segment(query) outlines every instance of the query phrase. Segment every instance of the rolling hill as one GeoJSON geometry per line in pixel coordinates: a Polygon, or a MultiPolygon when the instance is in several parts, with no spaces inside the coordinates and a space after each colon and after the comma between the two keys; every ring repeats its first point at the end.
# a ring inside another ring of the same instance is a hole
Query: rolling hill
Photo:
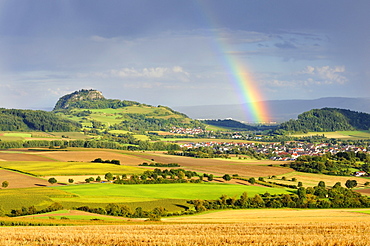
{"type": "Polygon", "coordinates": [[[85,90],[83,89],[64,96],[59,99],[54,108],[53,112],[61,116],[80,123],[86,128],[104,129],[132,131],[144,131],[167,130],[173,127],[203,127],[202,123],[196,120],[192,120],[184,114],[177,112],[166,106],[154,106],[143,104],[137,102],[114,99],[106,99],[101,92],[94,90],[85,90]]]}
{"type": "Polygon", "coordinates": [[[370,114],[352,111],[350,110],[334,108],[324,108],[322,109],[314,109],[303,113],[299,115],[297,120],[290,120],[286,122],[281,124],[279,128],[287,131],[316,132],[344,131],[359,130],[370,130],[370,114]]]}

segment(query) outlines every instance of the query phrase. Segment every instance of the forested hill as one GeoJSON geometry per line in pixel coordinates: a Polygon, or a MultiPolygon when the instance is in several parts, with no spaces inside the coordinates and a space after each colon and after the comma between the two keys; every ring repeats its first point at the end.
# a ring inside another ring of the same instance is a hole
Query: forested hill
{"type": "Polygon", "coordinates": [[[312,131],[316,132],[352,130],[370,130],[370,114],[352,111],[350,110],[334,108],[324,108],[322,109],[313,109],[309,111],[303,113],[299,115],[297,120],[290,120],[286,122],[281,124],[280,129],[288,131],[294,131],[307,132],[312,131]]]}
{"type": "Polygon", "coordinates": [[[89,89],[91,90],[81,89],[83,90],[76,91],[70,94],[65,95],[58,100],[54,108],[54,112],[55,111],[66,109],[80,108],[87,109],[95,109],[114,108],[118,108],[128,106],[139,105],[140,103],[132,101],[125,101],[127,100],[122,101],[117,99],[106,99],[100,91],[89,89]]]}
{"type": "Polygon", "coordinates": [[[53,113],[39,110],[30,110],[10,109],[6,109],[2,108],[0,111],[0,131],[27,131],[31,130],[52,132],[53,131],[59,132],[70,131],[76,131],[82,127],[79,123],[62,118],[58,116],[53,113]]]}

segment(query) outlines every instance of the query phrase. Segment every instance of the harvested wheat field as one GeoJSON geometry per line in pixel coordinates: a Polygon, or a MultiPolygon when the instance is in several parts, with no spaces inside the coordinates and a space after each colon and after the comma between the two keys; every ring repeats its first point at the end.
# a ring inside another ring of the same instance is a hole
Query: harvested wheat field
{"type": "Polygon", "coordinates": [[[245,210],[228,210],[206,213],[192,216],[174,217],[170,217],[162,220],[169,222],[176,222],[199,223],[205,222],[216,223],[231,223],[235,222],[242,223],[271,223],[269,222],[288,224],[313,223],[325,223],[329,221],[332,223],[340,223],[344,222],[351,223],[358,223],[366,221],[370,221],[370,209],[247,209],[245,210]]]}
{"type": "MultiPolygon", "coordinates": [[[[53,161],[45,157],[36,154],[32,154],[31,152],[20,153],[16,153],[0,151],[0,161],[50,161],[48,162],[53,161]]],[[[0,164],[1,166],[1,162],[0,164]]]]}
{"type": "Polygon", "coordinates": [[[9,181],[9,186],[5,189],[14,188],[22,188],[35,187],[46,186],[51,185],[45,180],[40,178],[34,177],[27,175],[11,171],[0,169],[0,184],[4,181],[9,181]]]}
{"type": "Polygon", "coordinates": [[[247,161],[243,162],[238,160],[236,161],[202,158],[195,158],[169,155],[158,153],[153,154],[147,153],[132,152],[131,154],[149,160],[154,159],[155,162],[166,163],[176,163],[180,164],[182,168],[199,172],[210,173],[217,175],[224,175],[225,173],[234,174],[239,174],[240,176],[255,177],[263,177],[271,175],[280,175],[294,171],[294,169],[271,166],[267,166],[267,164],[276,164],[276,162],[266,161],[257,161],[249,162],[247,161]]]}
{"type": "Polygon", "coordinates": [[[0,228],[0,245],[77,245],[81,246],[106,245],[130,245],[134,246],[145,245],[169,245],[173,246],[186,245],[281,245],[294,246],[298,245],[327,246],[355,245],[362,246],[368,245],[369,231],[370,222],[356,223],[343,223],[294,224],[255,223],[229,224],[146,224],[94,226],[72,226],[50,227],[6,227],[0,228]]]}
{"type": "Polygon", "coordinates": [[[144,159],[135,156],[118,153],[114,151],[106,151],[92,150],[90,151],[63,151],[65,152],[57,151],[50,151],[39,153],[39,155],[56,160],[65,162],[68,161],[76,161],[89,162],[97,158],[100,158],[104,160],[110,160],[115,159],[120,161],[122,165],[126,165],[137,166],[145,161],[144,159]]]}

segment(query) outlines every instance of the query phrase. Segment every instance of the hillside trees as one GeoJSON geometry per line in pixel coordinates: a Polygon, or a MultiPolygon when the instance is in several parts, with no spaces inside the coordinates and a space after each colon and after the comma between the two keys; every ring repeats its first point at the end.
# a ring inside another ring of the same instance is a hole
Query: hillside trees
{"type": "Polygon", "coordinates": [[[370,127],[370,114],[356,112],[344,109],[330,108],[325,108],[321,109],[313,109],[309,111],[303,113],[299,115],[297,120],[290,120],[287,122],[281,124],[279,128],[286,131],[301,132],[307,132],[311,131],[315,132],[330,131],[336,131],[359,130],[368,130],[370,127]]]}
{"type": "Polygon", "coordinates": [[[30,110],[10,109],[6,109],[2,108],[0,111],[0,131],[26,131],[30,130],[52,132],[52,131],[59,132],[63,132],[76,131],[80,129],[81,125],[77,122],[71,121],[67,119],[59,117],[53,113],[39,110],[30,110]]]}

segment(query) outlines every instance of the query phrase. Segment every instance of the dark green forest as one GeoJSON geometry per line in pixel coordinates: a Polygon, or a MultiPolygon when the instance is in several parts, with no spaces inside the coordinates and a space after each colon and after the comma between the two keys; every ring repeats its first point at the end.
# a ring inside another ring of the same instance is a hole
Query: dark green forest
{"type": "Polygon", "coordinates": [[[225,127],[238,130],[240,129],[244,130],[248,130],[252,131],[257,130],[257,127],[252,126],[230,119],[219,119],[217,120],[204,120],[203,122],[210,125],[222,127],[225,127]]]}
{"type": "Polygon", "coordinates": [[[316,132],[337,131],[360,130],[370,130],[370,114],[357,112],[344,109],[332,108],[324,108],[322,109],[313,109],[309,111],[303,113],[299,115],[297,120],[289,120],[288,122],[282,123],[279,128],[287,131],[300,132],[316,132]]]}
{"type": "Polygon", "coordinates": [[[2,108],[0,111],[0,131],[31,131],[57,132],[61,132],[76,131],[82,127],[79,123],[62,118],[58,116],[53,113],[39,110],[30,110],[10,109],[6,109],[2,108]]]}

